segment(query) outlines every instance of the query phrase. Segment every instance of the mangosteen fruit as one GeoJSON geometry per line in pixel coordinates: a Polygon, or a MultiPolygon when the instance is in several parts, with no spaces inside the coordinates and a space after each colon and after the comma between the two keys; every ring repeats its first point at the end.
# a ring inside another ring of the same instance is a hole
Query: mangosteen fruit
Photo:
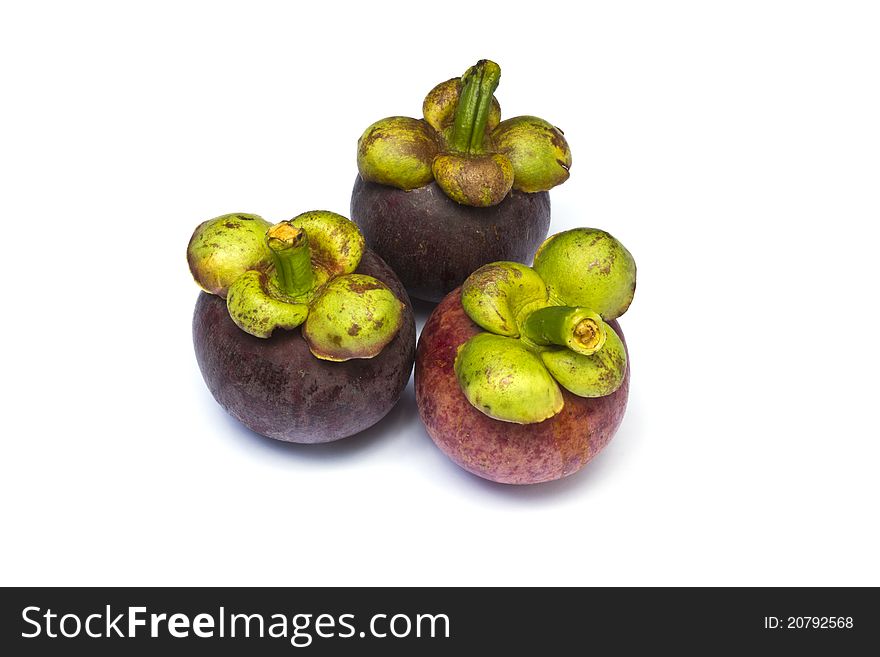
{"type": "Polygon", "coordinates": [[[383,119],[369,126],[358,141],[357,156],[358,173],[351,198],[351,215],[364,234],[367,243],[396,271],[412,297],[437,302],[482,264],[495,261],[527,262],[547,235],[550,221],[549,189],[568,179],[572,155],[562,131],[538,117],[522,116],[501,121],[501,108],[494,94],[500,79],[500,67],[490,60],[481,60],[462,75],[436,85],[423,100],[422,119],[398,116],[383,119]]]}
{"type": "Polygon", "coordinates": [[[446,455],[469,472],[499,483],[528,484],[560,479],[580,470],[610,441],[622,421],[627,403],[630,375],[628,353],[617,317],[627,310],[635,290],[636,268],[631,255],[615,238],[601,230],[581,228],[554,235],[541,246],[532,268],[515,262],[493,262],[478,269],[436,307],[422,330],[416,355],[415,386],[419,414],[431,438],[446,455]]]}
{"type": "Polygon", "coordinates": [[[396,404],[410,376],[414,360],[415,328],[412,309],[404,287],[386,263],[367,247],[357,226],[341,215],[325,211],[312,211],[274,225],[253,214],[228,214],[202,223],[195,231],[188,247],[188,260],[193,277],[203,290],[197,301],[193,319],[193,338],[197,361],[206,384],[217,402],[231,415],[257,433],[287,442],[320,443],[346,438],[375,424],[396,404]]]}

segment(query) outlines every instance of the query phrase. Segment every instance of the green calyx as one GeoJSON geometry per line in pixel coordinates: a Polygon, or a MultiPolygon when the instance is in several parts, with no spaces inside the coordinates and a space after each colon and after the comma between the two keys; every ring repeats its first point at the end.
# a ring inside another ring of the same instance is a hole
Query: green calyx
{"type": "Polygon", "coordinates": [[[272,226],[254,215],[226,215],[199,226],[190,242],[188,254],[191,269],[202,289],[226,297],[229,316],[245,332],[260,338],[269,338],[276,329],[291,330],[305,323],[303,334],[313,354],[320,359],[336,361],[375,357],[397,335],[403,320],[404,305],[384,283],[370,276],[355,273],[364,251],[364,238],[355,224],[341,215],[325,211],[312,211],[272,226]],[[227,219],[234,216],[248,216],[260,230],[239,226],[240,222],[227,219]]]}
{"type": "Polygon", "coordinates": [[[230,286],[227,298],[227,308],[230,316],[237,326],[246,332],[260,338],[269,338],[276,329],[292,330],[304,322],[310,310],[306,302],[297,303],[287,299],[278,292],[278,282],[263,272],[251,270],[244,273],[230,286]]]}
{"type": "Polygon", "coordinates": [[[477,207],[488,207],[501,203],[512,189],[527,192],[545,191],[565,181],[571,164],[571,154],[562,132],[545,121],[532,116],[516,117],[502,122],[500,105],[494,95],[500,80],[500,66],[489,60],[480,60],[459,78],[453,78],[436,85],[423,100],[423,120],[400,117],[392,117],[376,122],[367,129],[358,141],[357,163],[360,175],[366,181],[392,186],[408,191],[428,184],[433,180],[452,199],[461,204],[477,207]]]}
{"type": "Polygon", "coordinates": [[[591,290],[591,266],[596,259],[596,247],[607,248],[608,244],[590,239],[573,245],[562,242],[567,248],[557,253],[552,249],[544,253],[542,269],[528,267],[515,262],[495,262],[476,270],[462,285],[461,304],[471,320],[486,331],[473,337],[459,348],[454,365],[460,387],[472,405],[494,419],[523,424],[539,422],[556,415],[563,407],[563,399],[557,385],[580,397],[601,397],[614,393],[623,383],[627,366],[626,351],[620,338],[597,309],[580,302],[587,298],[599,308],[616,307],[619,292],[611,286],[605,285],[587,295],[585,290],[591,290]],[[550,271],[553,284],[542,274],[550,271]]]}
{"type": "Polygon", "coordinates": [[[455,360],[454,369],[463,393],[473,406],[491,418],[522,424],[538,423],[555,415],[563,408],[564,403],[561,391],[538,355],[515,339],[481,332],[460,346],[455,360]]]}
{"type": "Polygon", "coordinates": [[[355,358],[371,358],[379,354],[382,350],[397,334],[402,324],[404,305],[385,284],[371,276],[355,274],[334,278],[323,289],[313,303],[302,332],[313,354],[322,359],[334,361],[343,361],[355,358]]]}
{"type": "Polygon", "coordinates": [[[524,320],[531,311],[549,304],[549,294],[545,283],[531,267],[514,262],[503,261],[484,265],[469,276],[463,284],[461,295],[462,306],[471,319],[485,330],[495,334],[511,337],[519,337],[524,320]]]}
{"type": "Polygon", "coordinates": [[[592,398],[606,396],[616,391],[622,383],[626,372],[627,358],[623,343],[615,331],[609,325],[604,325],[606,339],[602,347],[593,353],[586,355],[567,349],[556,349],[544,351],[539,355],[547,369],[558,383],[577,396],[592,398]]]}
{"type": "Polygon", "coordinates": [[[551,236],[539,247],[534,260],[534,268],[547,284],[551,297],[562,300],[571,305],[577,305],[591,308],[607,321],[617,318],[626,312],[634,296],[636,284],[636,264],[630,252],[615,238],[605,231],[589,228],[577,228],[551,236]]]}
{"type": "Polygon", "coordinates": [[[406,117],[390,117],[376,122],[367,128],[358,141],[357,154],[357,163],[360,174],[364,180],[396,187],[408,191],[428,184],[433,180],[432,163],[438,152],[438,143],[437,136],[426,122],[406,117]]]}
{"type": "Polygon", "coordinates": [[[548,190],[566,181],[569,177],[569,171],[572,161],[570,149],[562,131],[542,119],[531,116],[521,116],[503,121],[492,131],[492,139],[498,152],[507,157],[511,163],[514,174],[513,189],[525,192],[535,192],[548,190]]]}
{"type": "Polygon", "coordinates": [[[245,213],[234,213],[220,216],[202,223],[194,231],[187,247],[187,259],[192,276],[200,287],[205,291],[225,298],[230,285],[248,269],[266,270],[271,264],[271,255],[265,243],[265,233],[270,224],[259,216],[245,213]]]}
{"type": "Polygon", "coordinates": [[[432,167],[434,178],[446,195],[458,203],[476,207],[488,207],[500,203],[511,189],[514,178],[512,166],[507,158],[498,154],[474,155],[465,155],[455,153],[438,155],[434,160],[432,167]]]}

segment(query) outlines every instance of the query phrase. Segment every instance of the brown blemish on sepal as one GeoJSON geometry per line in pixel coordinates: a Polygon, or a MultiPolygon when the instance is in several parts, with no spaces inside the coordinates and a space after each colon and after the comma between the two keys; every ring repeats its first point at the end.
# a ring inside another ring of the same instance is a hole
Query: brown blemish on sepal
{"type": "Polygon", "coordinates": [[[467,278],[461,289],[463,307],[473,320],[486,330],[499,335],[518,337],[521,329],[519,323],[524,310],[545,304],[548,299],[547,287],[534,270],[527,266],[516,262],[494,262],[479,268],[467,278]]]}
{"type": "Polygon", "coordinates": [[[383,289],[385,286],[379,282],[353,280],[349,280],[347,283],[347,289],[356,294],[362,295],[371,290],[383,289]]]}
{"type": "Polygon", "coordinates": [[[509,160],[505,156],[497,154],[478,155],[442,154],[436,157],[433,163],[433,171],[436,182],[451,199],[459,203],[475,207],[489,207],[501,203],[510,191],[514,178],[514,172],[509,160]]]}
{"type": "Polygon", "coordinates": [[[323,360],[342,361],[353,359],[374,357],[394,338],[400,329],[405,306],[384,283],[370,276],[351,274],[333,279],[319,291],[303,328],[303,335],[315,356],[323,360]]]}
{"type": "Polygon", "coordinates": [[[492,141],[498,152],[505,154],[511,161],[515,176],[513,187],[518,190],[528,192],[546,191],[564,182],[569,178],[572,161],[570,149],[562,131],[542,119],[532,116],[521,116],[508,119],[500,123],[492,133],[492,141]]]}
{"type": "Polygon", "coordinates": [[[354,272],[359,263],[365,248],[364,236],[353,222],[341,215],[330,211],[321,210],[305,212],[288,221],[292,228],[304,230],[308,235],[311,259],[318,283],[322,284],[330,278],[354,272]]]}
{"type": "Polygon", "coordinates": [[[258,216],[235,213],[220,216],[202,223],[194,230],[187,248],[187,261],[194,280],[205,291],[225,298],[229,287],[241,274],[250,269],[266,270],[272,261],[265,244],[264,232],[270,223],[258,216]]]}
{"type": "Polygon", "coordinates": [[[357,143],[357,164],[360,175],[365,180],[408,190],[423,186],[432,181],[431,163],[439,150],[439,137],[427,122],[408,117],[396,116],[380,120],[368,127],[357,143]]]}

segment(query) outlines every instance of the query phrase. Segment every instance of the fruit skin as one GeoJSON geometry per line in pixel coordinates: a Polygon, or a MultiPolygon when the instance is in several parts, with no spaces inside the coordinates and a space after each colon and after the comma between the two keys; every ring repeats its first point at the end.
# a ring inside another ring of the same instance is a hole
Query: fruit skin
{"type": "MultiPolygon", "coordinates": [[[[460,291],[455,289],[437,306],[424,327],[420,337],[416,356],[415,389],[420,416],[430,436],[441,450],[462,468],[485,479],[508,484],[530,484],[554,480],[573,474],[589,462],[611,439],[622,421],[627,403],[630,374],[628,366],[623,384],[611,395],[598,398],[581,398],[563,389],[564,406],[558,415],[537,424],[519,425],[490,418],[471,405],[462,392],[454,371],[455,354],[459,346],[482,330],[467,316],[460,302],[460,291]]],[[[617,322],[609,322],[610,326],[624,339],[617,322]]]]}
{"type": "Polygon", "coordinates": [[[290,331],[278,330],[268,340],[246,334],[233,323],[222,298],[202,293],[197,300],[193,321],[193,337],[197,360],[206,384],[214,397],[231,415],[256,432],[278,440],[301,443],[318,443],[334,441],[358,433],[379,421],[396,403],[410,377],[415,347],[415,328],[412,309],[403,287],[391,269],[373,252],[366,250],[356,272],[375,277],[385,283],[405,305],[403,323],[397,336],[374,358],[335,362],[319,360],[313,356],[299,328],[290,331]]]}
{"type": "Polygon", "coordinates": [[[535,251],[548,234],[550,219],[550,200],[548,192],[524,193],[512,190],[502,202],[492,207],[480,208],[461,205],[452,200],[433,182],[423,187],[406,192],[389,186],[366,182],[358,175],[353,188],[350,215],[363,233],[368,246],[381,256],[397,274],[411,296],[427,301],[438,302],[450,291],[462,284],[471,273],[486,263],[503,260],[529,263],[535,251]]]}

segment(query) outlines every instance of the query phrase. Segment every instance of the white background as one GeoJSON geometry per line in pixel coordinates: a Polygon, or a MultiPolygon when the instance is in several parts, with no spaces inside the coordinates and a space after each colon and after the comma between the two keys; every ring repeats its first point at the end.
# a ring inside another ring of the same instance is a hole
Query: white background
{"type": "Polygon", "coordinates": [[[880,211],[880,22],[875,2],[443,3],[144,2],[6,3],[0,11],[2,248],[2,412],[0,584],[150,585],[513,584],[880,585],[877,252],[880,211]],[[358,137],[367,124],[390,114],[418,115],[424,93],[482,57],[494,58],[504,69],[498,94],[505,116],[534,113],[564,128],[574,155],[571,180],[553,191],[553,232],[580,225],[609,229],[634,253],[639,267],[638,295],[622,323],[631,347],[632,390],[627,418],[612,444],[580,474],[549,485],[515,488],[489,484],[458,469],[435,448],[418,421],[411,385],[387,419],[362,435],[328,446],[289,446],[254,435],[226,416],[204,387],[193,355],[189,323],[197,292],[183,257],[190,232],[201,219],[244,210],[277,221],[316,207],[347,213],[358,137]]]}

